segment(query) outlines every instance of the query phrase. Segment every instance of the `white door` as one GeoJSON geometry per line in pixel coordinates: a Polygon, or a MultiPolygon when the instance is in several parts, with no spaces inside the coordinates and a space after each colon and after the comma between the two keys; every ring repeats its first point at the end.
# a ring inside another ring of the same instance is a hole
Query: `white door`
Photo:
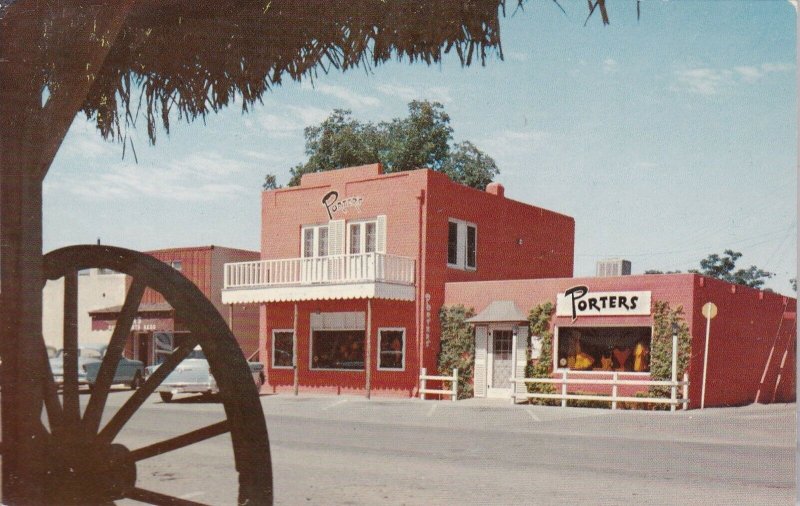
{"type": "Polygon", "coordinates": [[[511,379],[513,367],[513,331],[509,328],[504,329],[491,329],[489,343],[489,365],[487,379],[488,384],[487,393],[488,397],[511,397],[511,379]]]}

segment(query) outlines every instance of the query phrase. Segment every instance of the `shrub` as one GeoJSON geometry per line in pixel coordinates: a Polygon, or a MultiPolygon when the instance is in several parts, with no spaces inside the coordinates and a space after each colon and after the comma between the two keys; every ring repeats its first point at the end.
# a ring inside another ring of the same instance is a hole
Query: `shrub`
{"type": "Polygon", "coordinates": [[[466,308],[462,305],[447,307],[442,307],[439,313],[441,328],[441,342],[438,360],[439,375],[452,375],[452,368],[458,368],[459,383],[458,388],[458,399],[473,397],[473,388],[472,381],[474,368],[475,346],[472,328],[465,320],[474,315],[474,310],[466,308]]]}
{"type": "MultiPolygon", "coordinates": [[[[687,324],[684,318],[683,308],[680,306],[673,310],[666,301],[653,301],[653,327],[651,340],[650,361],[650,375],[655,380],[670,380],[672,368],[672,327],[673,323],[677,324],[678,330],[678,338],[677,377],[680,382],[688,366],[691,354],[691,339],[687,324]]],[[[671,389],[666,386],[650,386],[648,394],[653,397],[669,397],[671,389]]],[[[679,398],[681,390],[679,387],[678,392],[679,398]]]]}
{"type": "MultiPolygon", "coordinates": [[[[538,362],[533,363],[529,354],[526,369],[526,378],[550,378],[552,370],[553,350],[553,335],[550,329],[550,322],[555,308],[551,302],[546,302],[531,309],[528,318],[529,328],[531,339],[535,336],[540,337],[542,346],[538,362]]],[[[555,389],[552,384],[540,383],[528,383],[527,387],[528,393],[554,393],[555,389]]],[[[543,405],[558,405],[559,401],[548,399],[531,399],[531,403],[543,405]]]]}

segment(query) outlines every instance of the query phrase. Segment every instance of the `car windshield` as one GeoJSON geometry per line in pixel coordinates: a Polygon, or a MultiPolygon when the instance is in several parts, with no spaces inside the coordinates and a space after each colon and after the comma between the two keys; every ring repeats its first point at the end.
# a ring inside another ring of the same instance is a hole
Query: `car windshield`
{"type": "Polygon", "coordinates": [[[205,355],[201,349],[195,349],[186,357],[189,359],[206,359],[205,355]]]}

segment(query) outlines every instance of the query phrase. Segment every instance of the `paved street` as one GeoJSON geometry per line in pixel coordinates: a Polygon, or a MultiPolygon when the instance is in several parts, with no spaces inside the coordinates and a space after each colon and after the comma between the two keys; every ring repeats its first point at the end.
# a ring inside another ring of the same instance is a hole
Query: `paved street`
{"type": "MultiPolygon", "coordinates": [[[[666,504],[794,504],[795,405],[755,406],[674,413],[616,412],[605,410],[512,406],[505,402],[392,400],[349,397],[294,396],[262,396],[270,432],[275,470],[277,504],[666,504]]],[[[214,504],[231,504],[236,491],[229,438],[221,436],[189,448],[142,462],[139,468],[140,486],[214,504]]],[[[136,447],[220,420],[222,416],[221,404],[195,400],[166,404],[153,395],[121,434],[122,442],[136,447]]],[[[111,396],[110,405],[120,405],[129,394],[122,391],[111,396]]]]}

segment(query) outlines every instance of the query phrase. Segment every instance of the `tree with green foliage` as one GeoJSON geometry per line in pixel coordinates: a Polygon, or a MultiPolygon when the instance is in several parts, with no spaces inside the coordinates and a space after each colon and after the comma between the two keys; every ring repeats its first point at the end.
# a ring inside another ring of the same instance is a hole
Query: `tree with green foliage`
{"type": "Polygon", "coordinates": [[[303,174],[319,172],[372,163],[381,163],[386,173],[426,168],[445,173],[456,182],[483,190],[500,171],[493,159],[470,142],[464,142],[452,145],[453,130],[450,124],[450,118],[441,103],[425,101],[413,101],[408,104],[409,116],[375,124],[354,119],[350,111],[337,109],[319,125],[307,127],[304,132],[307,161],[290,169],[291,177],[289,187],[298,185],[303,174]]]}
{"type": "MultiPolygon", "coordinates": [[[[650,375],[655,380],[670,380],[672,376],[672,346],[673,324],[677,327],[678,341],[677,377],[680,382],[687,369],[691,355],[691,338],[682,307],[671,309],[668,303],[663,301],[653,301],[653,323],[650,347],[650,375]]],[[[655,397],[670,396],[670,387],[660,386],[651,386],[648,393],[655,397]]]]}
{"type": "MultiPolygon", "coordinates": [[[[541,351],[537,362],[533,363],[529,360],[526,369],[526,377],[533,378],[549,378],[552,372],[553,356],[553,335],[550,329],[550,325],[551,319],[554,313],[555,307],[552,302],[546,302],[531,309],[528,318],[531,339],[538,337],[541,341],[541,351]]],[[[527,385],[529,393],[554,393],[555,391],[552,384],[540,383],[531,383],[527,385]]],[[[548,403],[543,401],[538,400],[539,403],[548,403]]]]}
{"type": "MultiPolygon", "coordinates": [[[[767,280],[774,276],[774,273],[762,270],[753,265],[745,269],[736,269],[736,263],[738,259],[742,257],[742,253],[727,249],[722,256],[715,254],[711,254],[700,262],[700,269],[691,269],[687,272],[692,273],[700,274],[736,284],[742,285],[754,288],[761,288],[767,280]]],[[[664,271],[653,269],[645,270],[645,274],[663,274],[682,273],[678,270],[674,271],[664,271]]]]}
{"type": "Polygon", "coordinates": [[[441,329],[441,340],[438,361],[439,375],[452,375],[452,369],[457,368],[459,377],[458,394],[459,399],[473,397],[473,387],[472,382],[474,370],[475,346],[472,328],[466,319],[474,316],[474,310],[465,308],[463,305],[449,306],[442,307],[439,313],[441,329]]]}
{"type": "Polygon", "coordinates": [[[282,187],[278,185],[276,176],[273,174],[266,174],[264,181],[262,184],[262,190],[274,190],[282,187]]]}
{"type": "Polygon", "coordinates": [[[794,291],[797,292],[797,278],[795,277],[796,278],[791,278],[789,281],[794,291]]]}
{"type": "Polygon", "coordinates": [[[753,265],[745,269],[736,269],[736,262],[742,255],[742,253],[727,249],[722,256],[715,254],[711,254],[700,262],[700,270],[691,270],[688,272],[697,273],[732,283],[746,286],[754,288],[759,288],[764,285],[765,281],[774,276],[774,273],[762,270],[753,265]]]}

